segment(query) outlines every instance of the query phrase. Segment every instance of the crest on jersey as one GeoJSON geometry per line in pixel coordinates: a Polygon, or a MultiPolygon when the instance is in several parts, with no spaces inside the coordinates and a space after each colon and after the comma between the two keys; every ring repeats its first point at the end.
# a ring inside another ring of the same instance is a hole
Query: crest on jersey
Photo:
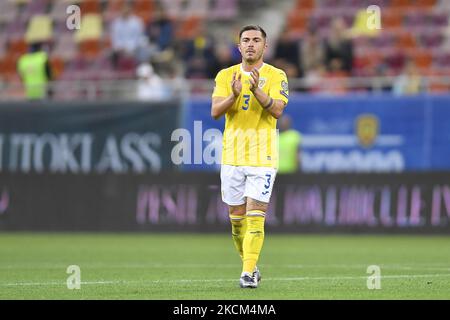
{"type": "Polygon", "coordinates": [[[375,115],[371,114],[361,114],[356,120],[356,133],[360,144],[365,147],[369,147],[373,145],[379,132],[379,119],[375,115]]]}
{"type": "Polygon", "coordinates": [[[266,82],[266,79],[264,78],[260,78],[259,81],[258,87],[261,88],[263,88],[266,82]]]}

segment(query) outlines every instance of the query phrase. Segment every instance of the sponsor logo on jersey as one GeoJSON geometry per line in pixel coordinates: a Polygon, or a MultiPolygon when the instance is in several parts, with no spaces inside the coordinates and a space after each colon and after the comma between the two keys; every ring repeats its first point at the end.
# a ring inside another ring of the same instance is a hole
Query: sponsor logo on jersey
{"type": "Polygon", "coordinates": [[[281,85],[282,90],[280,90],[280,93],[287,98],[288,98],[289,94],[288,83],[284,80],[282,80],[281,85]]]}

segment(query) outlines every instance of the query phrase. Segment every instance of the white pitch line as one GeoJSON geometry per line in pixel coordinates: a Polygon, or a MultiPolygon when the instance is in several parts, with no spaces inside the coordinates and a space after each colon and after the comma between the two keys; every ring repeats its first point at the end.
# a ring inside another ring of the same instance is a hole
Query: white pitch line
{"type": "MultiPolygon", "coordinates": [[[[174,280],[153,280],[141,281],[137,280],[129,281],[88,281],[79,283],[82,285],[100,285],[104,284],[108,285],[119,284],[131,284],[136,283],[145,284],[174,283],[184,282],[182,283],[204,282],[234,282],[238,280],[234,279],[176,279],[174,280]]],[[[367,279],[367,276],[341,276],[337,277],[299,277],[277,278],[264,278],[264,281],[297,281],[320,280],[350,280],[367,279]]],[[[65,286],[66,282],[19,282],[17,283],[0,283],[0,286],[6,287],[11,286],[65,286]]],[[[450,274],[417,274],[413,275],[386,275],[380,276],[380,279],[386,278],[389,279],[414,278],[441,277],[450,277],[450,274]]]]}
{"type": "MultiPolygon", "coordinates": [[[[366,269],[370,264],[348,264],[350,265],[342,264],[325,264],[315,265],[289,264],[285,265],[277,266],[278,268],[283,267],[295,269],[304,269],[319,268],[317,269],[324,268],[333,268],[340,269],[338,268],[349,269],[366,269]]],[[[385,264],[387,265],[380,264],[380,269],[385,269],[396,270],[394,269],[403,270],[425,270],[446,271],[450,271],[450,266],[444,267],[439,267],[420,265],[405,265],[385,264]]],[[[268,265],[263,265],[266,267],[268,265]]]]}
{"type": "MultiPolygon", "coordinates": [[[[153,263],[131,264],[96,264],[89,263],[85,264],[81,263],[80,265],[84,268],[102,268],[106,269],[121,268],[133,268],[137,269],[152,268],[232,268],[236,268],[237,264],[200,264],[196,263],[188,264],[175,264],[153,263]]],[[[347,269],[351,268],[355,269],[366,268],[371,264],[287,264],[283,265],[265,264],[261,264],[261,266],[269,268],[273,267],[280,268],[302,269],[319,268],[340,268],[347,269]]],[[[450,265],[442,264],[379,264],[380,268],[385,269],[416,270],[425,270],[450,271],[450,265]]],[[[0,265],[0,269],[31,268],[29,269],[44,268],[50,268],[55,269],[62,268],[66,268],[67,264],[41,264],[32,266],[28,265],[0,265]]]]}
{"type": "MultiPolygon", "coordinates": [[[[80,263],[81,268],[134,268],[138,269],[143,268],[219,268],[236,268],[238,264],[170,264],[158,263],[126,264],[106,264],[84,263],[80,263]]],[[[55,269],[62,268],[66,268],[69,264],[45,264],[31,265],[33,266],[22,264],[24,265],[6,265],[0,266],[0,269],[28,268],[32,269],[41,268],[50,268],[55,269]]]]}
{"type": "MultiPolygon", "coordinates": [[[[279,278],[265,279],[263,280],[290,281],[313,280],[344,280],[363,279],[367,279],[367,276],[343,276],[339,277],[299,277],[283,278],[279,278]]],[[[410,278],[415,278],[438,277],[450,277],[450,274],[420,274],[418,275],[383,275],[379,277],[380,279],[387,278],[391,279],[410,278]]]]}

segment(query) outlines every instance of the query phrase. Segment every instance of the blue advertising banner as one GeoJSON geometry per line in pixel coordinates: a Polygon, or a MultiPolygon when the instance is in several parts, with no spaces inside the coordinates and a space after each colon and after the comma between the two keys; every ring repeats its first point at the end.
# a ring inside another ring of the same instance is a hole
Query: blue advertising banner
{"type": "Polygon", "coordinates": [[[208,97],[198,97],[185,104],[185,113],[183,121],[184,128],[187,129],[193,138],[192,141],[194,142],[191,146],[192,155],[201,153],[201,157],[197,156],[196,160],[194,155],[190,162],[184,162],[181,166],[182,170],[208,171],[213,170],[217,171],[220,169],[220,165],[222,142],[221,140],[225,122],[224,117],[218,120],[214,120],[211,116],[211,99],[208,97]],[[205,160],[205,152],[208,152],[208,147],[214,147],[214,151],[213,151],[216,161],[209,163],[205,160]],[[216,139],[204,139],[210,136],[209,132],[215,133],[216,139]]]}
{"type": "MultiPolygon", "coordinates": [[[[431,96],[399,97],[380,95],[371,96],[347,96],[343,97],[319,96],[291,96],[288,106],[284,112],[292,118],[292,126],[302,134],[302,146],[301,150],[302,172],[393,172],[439,170],[450,170],[450,120],[450,96],[431,96]]],[[[214,121],[210,115],[210,98],[196,98],[187,106],[184,127],[196,137],[212,136],[204,133],[216,130],[223,132],[224,120],[214,121]]],[[[218,164],[209,164],[198,157],[197,162],[184,163],[183,170],[217,170],[218,164]]],[[[212,148],[212,144],[217,145],[218,136],[215,136],[215,141],[201,138],[202,144],[196,146],[204,151],[218,148],[212,148]]]]}
{"type": "Polygon", "coordinates": [[[428,143],[426,146],[429,150],[429,168],[434,169],[449,170],[450,166],[450,97],[436,97],[426,103],[427,112],[426,116],[429,120],[430,126],[427,133],[428,143]]]}

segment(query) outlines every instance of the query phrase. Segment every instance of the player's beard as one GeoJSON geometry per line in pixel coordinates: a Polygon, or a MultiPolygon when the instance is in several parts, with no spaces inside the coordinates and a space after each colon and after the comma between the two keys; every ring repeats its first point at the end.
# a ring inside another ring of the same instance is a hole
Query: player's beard
{"type": "Polygon", "coordinates": [[[257,51],[253,57],[249,57],[247,56],[245,60],[246,60],[246,62],[250,65],[252,65],[261,59],[263,55],[263,52],[260,52],[257,56],[257,51]]]}

